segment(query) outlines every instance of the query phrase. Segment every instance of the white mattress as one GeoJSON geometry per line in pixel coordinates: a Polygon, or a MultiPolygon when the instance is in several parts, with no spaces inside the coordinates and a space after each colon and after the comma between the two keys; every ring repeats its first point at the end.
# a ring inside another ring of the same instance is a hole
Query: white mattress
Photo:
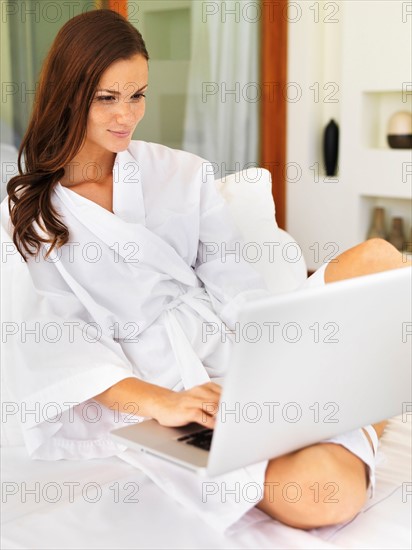
{"type": "Polygon", "coordinates": [[[377,484],[375,496],[355,519],[346,525],[310,531],[303,531],[287,527],[266,517],[249,525],[243,519],[238,529],[230,535],[215,532],[190,511],[175,503],[141,472],[118,457],[100,460],[47,462],[41,461],[29,461],[23,447],[2,447],[2,549],[98,549],[251,548],[307,548],[406,549],[411,547],[411,506],[412,500],[411,431],[412,421],[408,418],[397,417],[391,421],[382,439],[381,452],[382,458],[377,469],[377,484]],[[27,493],[30,489],[35,490],[34,494],[27,493]]]}

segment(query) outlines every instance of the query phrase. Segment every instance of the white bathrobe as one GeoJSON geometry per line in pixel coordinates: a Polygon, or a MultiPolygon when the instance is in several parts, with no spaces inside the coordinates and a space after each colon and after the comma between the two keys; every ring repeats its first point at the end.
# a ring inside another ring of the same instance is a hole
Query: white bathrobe
{"type": "MultiPolygon", "coordinates": [[[[138,403],[131,403],[126,414],[102,406],[92,398],[124,378],[136,377],[177,391],[197,385],[225,374],[233,344],[231,335],[240,305],[248,300],[270,295],[262,278],[236,251],[242,248],[242,239],[232,220],[228,207],[216,189],[211,164],[196,156],[155,144],[133,141],[127,150],[116,155],[113,173],[113,213],[58,183],[51,202],[70,231],[70,242],[44,259],[49,246],[43,246],[39,255],[25,263],[12,244],[7,198],[1,205],[3,237],[2,247],[3,297],[2,325],[3,359],[2,374],[17,406],[25,443],[31,457],[47,460],[101,458],[115,454],[140,468],[177,501],[195,511],[213,527],[224,530],[236,523],[240,528],[264,517],[249,498],[222,500],[220,491],[203,500],[203,483],[223,483],[229,490],[255,484],[263,490],[267,460],[210,480],[153,456],[128,450],[108,439],[109,431],[123,424],[139,421],[138,403]]],[[[372,490],[374,483],[374,455],[361,429],[328,441],[341,444],[356,454],[369,466],[372,490]]],[[[323,284],[323,270],[319,270],[307,284],[323,284]]]]}
{"type": "MultiPolygon", "coordinates": [[[[224,200],[215,188],[212,165],[197,156],[156,144],[133,140],[127,150],[117,154],[113,170],[113,213],[58,183],[51,202],[70,231],[70,242],[44,259],[48,246],[42,246],[42,252],[25,264],[12,244],[7,199],[2,204],[2,223],[7,235],[3,248],[4,286],[12,292],[11,305],[3,315],[3,329],[7,360],[5,367],[7,380],[20,407],[25,443],[31,457],[44,459],[104,457],[118,453],[122,448],[108,438],[109,431],[125,421],[125,415],[100,405],[91,398],[125,378],[134,377],[175,390],[186,389],[224,375],[232,345],[231,335],[220,333],[233,325],[237,307],[242,301],[269,294],[260,275],[236,252],[236,242],[241,240],[224,200]]],[[[139,421],[138,405],[131,405],[126,422],[139,421]]]]}

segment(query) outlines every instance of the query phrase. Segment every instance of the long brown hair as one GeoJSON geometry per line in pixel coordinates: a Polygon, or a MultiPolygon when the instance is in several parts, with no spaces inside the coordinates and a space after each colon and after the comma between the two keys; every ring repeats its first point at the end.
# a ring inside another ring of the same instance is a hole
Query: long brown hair
{"type": "Polygon", "coordinates": [[[140,54],[148,61],[149,57],[142,35],[123,16],[109,9],[100,9],[76,15],[60,29],[43,64],[29,124],[19,149],[18,162],[18,175],[12,178],[7,185],[8,201],[11,221],[14,227],[13,241],[21,255],[27,261],[25,254],[35,255],[40,251],[41,243],[52,243],[48,255],[55,246],[60,247],[69,240],[69,232],[52,205],[51,198],[53,189],[65,172],[64,167],[73,159],[80,149],[85,137],[88,113],[96,89],[103,73],[113,62],[140,54]],[[50,238],[43,238],[35,231],[34,221],[50,238]],[[20,162],[24,156],[24,171],[20,162]]]}

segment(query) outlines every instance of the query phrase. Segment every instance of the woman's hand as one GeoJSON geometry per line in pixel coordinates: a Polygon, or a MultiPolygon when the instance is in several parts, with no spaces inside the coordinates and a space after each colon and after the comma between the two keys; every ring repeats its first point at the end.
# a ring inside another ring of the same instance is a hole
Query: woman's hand
{"type": "Polygon", "coordinates": [[[215,416],[218,410],[218,405],[221,393],[221,386],[213,382],[209,382],[181,392],[175,392],[171,391],[161,397],[157,403],[154,411],[153,416],[161,425],[171,427],[183,426],[191,422],[195,422],[207,428],[214,428],[215,422],[215,416]]]}

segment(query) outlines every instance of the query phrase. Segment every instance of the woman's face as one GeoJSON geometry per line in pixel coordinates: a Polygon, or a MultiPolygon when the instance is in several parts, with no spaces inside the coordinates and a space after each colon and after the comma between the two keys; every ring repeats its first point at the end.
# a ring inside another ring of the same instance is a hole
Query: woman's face
{"type": "Polygon", "coordinates": [[[148,83],[148,62],[142,55],[136,55],[127,60],[119,60],[113,63],[103,74],[94,96],[88,115],[85,143],[88,152],[105,150],[116,153],[127,149],[137,125],[143,117],[145,112],[145,100],[144,93],[148,83]]]}

